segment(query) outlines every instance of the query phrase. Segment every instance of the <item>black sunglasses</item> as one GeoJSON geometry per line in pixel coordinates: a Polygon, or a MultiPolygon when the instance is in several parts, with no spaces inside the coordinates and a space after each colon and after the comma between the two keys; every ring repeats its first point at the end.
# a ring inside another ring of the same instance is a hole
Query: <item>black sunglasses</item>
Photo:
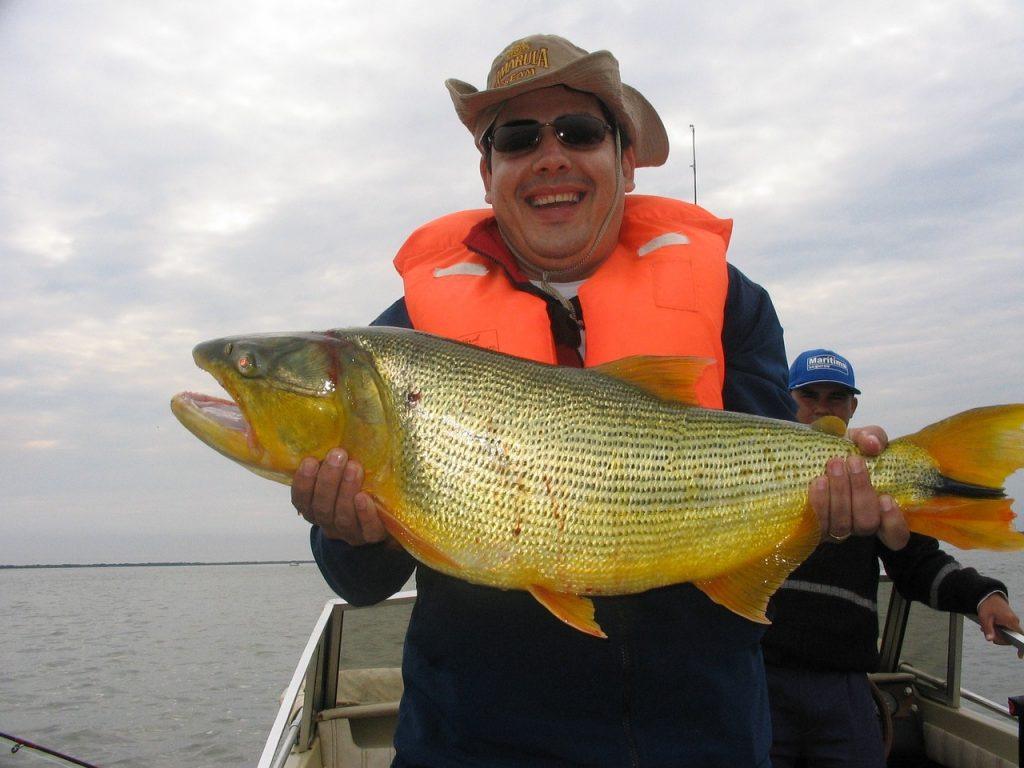
{"type": "Polygon", "coordinates": [[[563,145],[576,149],[584,149],[596,147],[602,142],[606,133],[613,130],[612,126],[600,118],[586,114],[572,114],[558,117],[546,124],[535,120],[520,120],[507,123],[495,128],[484,141],[496,151],[503,153],[514,153],[528,151],[539,145],[543,128],[549,126],[553,127],[556,137],[563,145]]]}

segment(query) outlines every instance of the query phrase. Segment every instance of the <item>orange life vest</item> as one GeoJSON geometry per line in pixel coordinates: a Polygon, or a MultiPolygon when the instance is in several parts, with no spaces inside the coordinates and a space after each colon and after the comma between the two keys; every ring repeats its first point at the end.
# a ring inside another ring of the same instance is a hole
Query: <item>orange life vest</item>
{"type": "MultiPolygon", "coordinates": [[[[731,220],[718,219],[695,205],[660,197],[627,195],[619,242],[607,260],[581,285],[578,295],[586,328],[585,366],[590,367],[631,355],[693,355],[715,359],[697,383],[697,394],[702,406],[721,408],[724,360],[721,338],[728,279],[725,255],[732,228],[731,220]]],[[[450,214],[425,225],[412,234],[395,257],[395,265],[404,280],[406,306],[414,328],[533,360],[554,363],[557,358],[545,299],[517,289],[501,266],[468,248],[464,241],[472,228],[494,215],[489,208],[450,214]]]]}

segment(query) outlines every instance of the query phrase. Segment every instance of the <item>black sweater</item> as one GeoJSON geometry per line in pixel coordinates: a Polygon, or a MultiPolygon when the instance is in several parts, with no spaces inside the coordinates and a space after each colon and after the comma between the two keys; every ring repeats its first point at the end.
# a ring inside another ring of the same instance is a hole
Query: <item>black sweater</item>
{"type": "Polygon", "coordinates": [[[940,550],[934,538],[912,533],[909,544],[900,551],[889,550],[876,538],[853,537],[841,544],[824,543],[791,575],[772,599],[768,613],[773,622],[762,640],[767,663],[785,667],[856,672],[876,671],[879,663],[877,598],[880,558],[901,595],[940,610],[969,614],[975,613],[980,600],[994,591],[1006,592],[1006,586],[999,581],[980,575],[974,568],[964,568],[951,556],[940,550]]]}

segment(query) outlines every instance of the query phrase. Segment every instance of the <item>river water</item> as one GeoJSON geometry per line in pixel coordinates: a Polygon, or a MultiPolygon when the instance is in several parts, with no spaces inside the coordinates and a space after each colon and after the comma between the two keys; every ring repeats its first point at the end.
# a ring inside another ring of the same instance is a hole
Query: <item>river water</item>
{"type": "MultiPolygon", "coordinates": [[[[334,596],[312,563],[253,565],[0,569],[0,730],[106,767],[182,768],[186,766],[255,766],[300,652],[325,601],[334,596]]],[[[1003,704],[1007,695],[1024,694],[1024,665],[1007,649],[988,646],[973,625],[967,624],[964,641],[966,659],[963,685],[1003,704]]],[[[402,627],[393,625],[402,614],[359,611],[360,635],[369,640],[374,657],[366,666],[382,664],[382,656],[397,664],[402,627]]],[[[1007,582],[1019,613],[1024,585],[1020,557],[990,553],[959,553],[961,559],[1007,582]]],[[[15,755],[0,750],[0,766],[19,768],[53,765],[23,750],[15,755]]],[[[346,621],[346,634],[356,628],[346,621]]]]}
{"type": "MultiPolygon", "coordinates": [[[[273,565],[36,569],[0,570],[0,613],[4,624],[0,639],[0,730],[104,766],[146,766],[150,768],[182,768],[186,766],[250,766],[256,763],[282,694],[323,603],[333,596],[314,564],[273,565]]],[[[0,753],[1,766],[50,765],[26,756],[24,749],[16,758],[0,753]]]]}

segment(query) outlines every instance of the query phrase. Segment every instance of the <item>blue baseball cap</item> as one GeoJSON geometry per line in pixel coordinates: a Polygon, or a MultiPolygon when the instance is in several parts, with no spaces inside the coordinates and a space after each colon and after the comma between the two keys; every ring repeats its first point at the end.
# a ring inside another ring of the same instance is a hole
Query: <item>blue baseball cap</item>
{"type": "Polygon", "coordinates": [[[834,383],[845,387],[855,394],[860,394],[860,390],[856,388],[853,368],[847,359],[830,350],[824,349],[813,349],[801,353],[792,364],[789,375],[789,389],[794,390],[814,383],[834,383]]]}

